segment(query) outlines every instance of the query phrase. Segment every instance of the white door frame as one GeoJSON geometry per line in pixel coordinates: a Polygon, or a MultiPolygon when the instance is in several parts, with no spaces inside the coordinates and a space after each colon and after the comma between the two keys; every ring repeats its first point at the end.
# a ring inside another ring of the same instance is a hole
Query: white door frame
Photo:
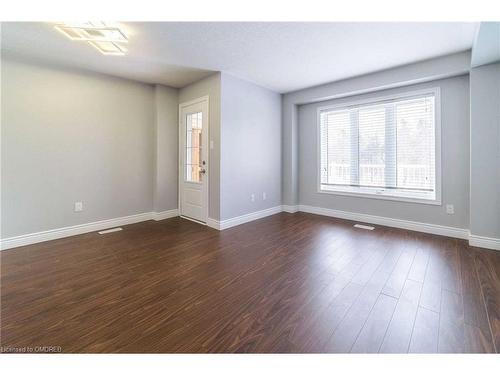
{"type": "Polygon", "coordinates": [[[195,104],[205,102],[207,110],[206,117],[206,122],[204,121],[204,132],[206,123],[207,149],[206,172],[204,175],[206,187],[204,190],[203,198],[204,202],[204,217],[205,221],[200,224],[206,225],[208,221],[209,212],[210,166],[210,125],[209,102],[209,96],[207,95],[196,99],[181,103],[179,105],[178,117],[179,121],[179,134],[178,145],[179,153],[178,157],[179,161],[178,176],[178,204],[180,216],[186,219],[200,223],[201,222],[194,219],[182,216],[182,206],[181,208],[184,174],[184,167],[183,163],[184,153],[184,149],[182,148],[184,132],[183,133],[182,112],[183,108],[195,104]]]}

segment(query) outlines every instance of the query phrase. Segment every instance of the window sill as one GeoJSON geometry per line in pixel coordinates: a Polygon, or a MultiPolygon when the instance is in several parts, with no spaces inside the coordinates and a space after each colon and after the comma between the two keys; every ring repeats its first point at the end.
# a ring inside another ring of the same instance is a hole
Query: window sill
{"type": "Polygon", "coordinates": [[[339,187],[339,186],[328,188],[322,187],[320,186],[317,193],[366,198],[372,199],[385,200],[414,203],[433,205],[441,205],[441,199],[437,196],[438,195],[412,192],[394,191],[390,191],[372,188],[367,188],[339,187]]]}

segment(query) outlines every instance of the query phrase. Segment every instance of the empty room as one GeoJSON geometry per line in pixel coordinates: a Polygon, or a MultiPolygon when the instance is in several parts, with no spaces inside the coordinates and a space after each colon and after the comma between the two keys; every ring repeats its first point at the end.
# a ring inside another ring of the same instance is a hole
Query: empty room
{"type": "Polygon", "coordinates": [[[500,344],[500,22],[224,22],[130,21],[32,22],[10,21],[1,23],[1,297],[0,344],[2,353],[382,353],[499,353],[500,344]]]}

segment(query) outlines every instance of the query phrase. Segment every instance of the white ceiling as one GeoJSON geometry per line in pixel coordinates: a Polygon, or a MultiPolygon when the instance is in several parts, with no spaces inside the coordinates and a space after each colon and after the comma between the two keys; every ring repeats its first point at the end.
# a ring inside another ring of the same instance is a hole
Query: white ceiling
{"type": "Polygon", "coordinates": [[[466,50],[472,47],[477,23],[278,23],[227,23],[217,22],[195,23],[163,22],[120,23],[130,38],[127,56],[104,56],[92,47],[81,42],[71,41],[55,30],[51,23],[2,23],[2,52],[35,60],[66,66],[71,66],[150,83],[159,83],[175,87],[182,87],[216,71],[226,72],[282,93],[448,54],[466,50]]]}
{"type": "Polygon", "coordinates": [[[471,65],[474,67],[488,64],[500,61],[500,22],[481,22],[480,26],[479,26],[475,41],[471,61],[471,65]]]}

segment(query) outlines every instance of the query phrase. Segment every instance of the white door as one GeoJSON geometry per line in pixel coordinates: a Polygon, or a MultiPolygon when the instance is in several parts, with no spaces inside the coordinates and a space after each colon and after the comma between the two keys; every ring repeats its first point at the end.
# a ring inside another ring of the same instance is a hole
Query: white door
{"type": "Polygon", "coordinates": [[[208,216],[208,106],[208,98],[204,97],[197,100],[186,103],[180,104],[179,109],[180,121],[179,142],[180,159],[179,188],[180,214],[184,217],[206,223],[208,216]]]}

